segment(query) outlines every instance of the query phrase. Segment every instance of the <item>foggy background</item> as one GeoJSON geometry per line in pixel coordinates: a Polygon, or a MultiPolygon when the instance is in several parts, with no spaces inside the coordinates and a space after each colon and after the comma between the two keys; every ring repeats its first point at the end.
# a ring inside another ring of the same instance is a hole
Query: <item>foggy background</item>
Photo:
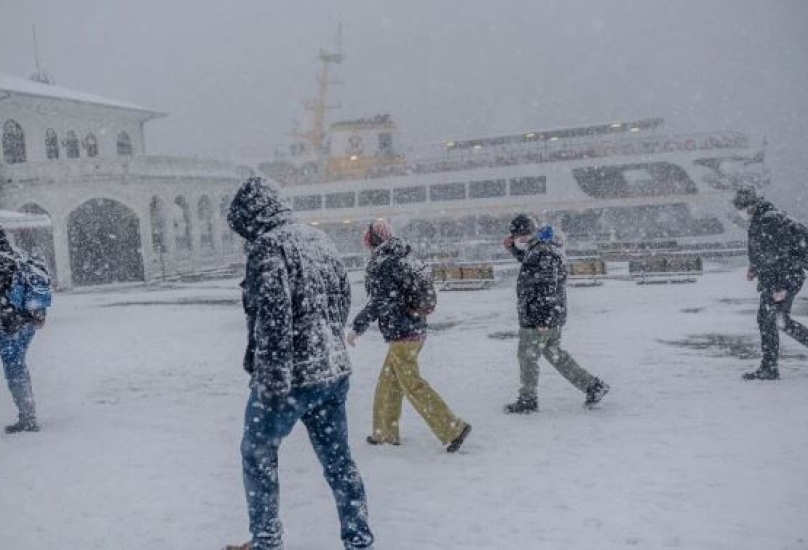
{"type": "Polygon", "coordinates": [[[547,2],[524,0],[483,1],[299,0],[286,2],[265,0],[69,0],[0,0],[0,71],[27,77],[35,68],[30,25],[36,23],[44,66],[60,85],[168,112],[170,117],[146,125],[149,153],[204,156],[254,162],[270,159],[274,146],[284,142],[295,119],[305,126],[309,120],[300,102],[316,94],[317,50],[335,47],[337,23],[342,22],[345,61],[337,73],[345,84],[333,89],[332,100],[344,108],[331,114],[329,121],[391,113],[406,144],[659,116],[666,118],[669,130],[680,132],[726,129],[746,131],[755,143],[767,138],[767,163],[773,174],[772,197],[798,218],[808,219],[808,1],[700,0],[570,0],[547,2]]]}

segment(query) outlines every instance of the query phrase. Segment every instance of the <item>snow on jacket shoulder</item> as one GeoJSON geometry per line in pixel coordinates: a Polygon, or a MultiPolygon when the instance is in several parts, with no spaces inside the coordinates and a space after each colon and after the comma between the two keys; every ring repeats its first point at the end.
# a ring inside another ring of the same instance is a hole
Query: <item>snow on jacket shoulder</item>
{"type": "Polygon", "coordinates": [[[528,250],[516,256],[522,265],[517,280],[517,294],[519,323],[522,328],[554,327],[561,326],[566,322],[566,291],[565,286],[567,274],[564,258],[552,244],[533,242],[528,250]]]}
{"type": "Polygon", "coordinates": [[[410,246],[402,239],[393,237],[375,249],[366,269],[365,286],[369,301],[355,318],[352,325],[354,331],[362,335],[373,322],[378,320],[378,324],[385,341],[415,340],[426,335],[427,325],[425,317],[415,317],[408,314],[405,294],[407,270],[405,264],[419,261],[413,254],[410,246]]]}

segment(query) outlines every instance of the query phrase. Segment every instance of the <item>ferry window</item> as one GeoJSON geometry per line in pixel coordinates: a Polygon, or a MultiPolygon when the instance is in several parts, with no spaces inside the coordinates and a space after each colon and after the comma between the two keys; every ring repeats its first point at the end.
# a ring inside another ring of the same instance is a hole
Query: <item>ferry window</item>
{"type": "Polygon", "coordinates": [[[2,138],[4,162],[8,164],[22,163],[26,162],[26,155],[25,136],[22,127],[15,120],[9,119],[3,124],[3,133],[2,138]]]}
{"type": "Polygon", "coordinates": [[[325,203],[327,209],[344,208],[351,208],[355,206],[355,192],[342,192],[340,193],[333,193],[325,195],[326,202],[325,203]]]}
{"type": "Polygon", "coordinates": [[[88,157],[96,157],[98,154],[98,146],[97,141],[93,133],[89,133],[85,139],[85,145],[88,157]]]}
{"type": "Polygon", "coordinates": [[[79,141],[74,131],[68,131],[65,135],[65,139],[63,145],[67,158],[79,158],[79,141]]]}
{"type": "Polygon", "coordinates": [[[510,196],[520,196],[541,194],[546,193],[546,179],[545,175],[540,177],[529,177],[515,178],[510,180],[510,196]]]}
{"type": "Polygon", "coordinates": [[[133,152],[131,141],[129,134],[125,131],[121,131],[118,135],[117,144],[117,154],[123,156],[131,156],[133,152]]]}
{"type": "Polygon", "coordinates": [[[48,129],[46,132],[45,144],[46,146],[46,153],[47,159],[51,160],[55,160],[59,158],[59,147],[57,135],[53,129],[48,129]]]}
{"type": "Polygon", "coordinates": [[[657,162],[621,165],[578,168],[571,169],[573,176],[583,191],[590,196],[596,198],[625,198],[639,196],[656,196],[690,194],[695,194],[697,190],[695,184],[684,169],[677,165],[666,162],[657,162]]]}
{"type": "Polygon", "coordinates": [[[394,154],[392,134],[388,133],[381,133],[378,135],[379,143],[379,154],[383,156],[391,156],[394,154]]]}
{"type": "Polygon", "coordinates": [[[380,205],[390,205],[390,189],[373,189],[371,190],[358,191],[358,202],[359,206],[380,205]]]}
{"type": "Polygon", "coordinates": [[[318,195],[313,195],[297,196],[293,197],[293,210],[297,211],[318,210],[322,208],[322,195],[316,194],[318,195]]]}
{"type": "Polygon", "coordinates": [[[450,183],[446,184],[436,184],[430,186],[430,200],[434,201],[453,200],[460,200],[466,198],[466,188],[464,183],[450,183]]]}
{"type": "Polygon", "coordinates": [[[506,180],[502,179],[494,180],[474,181],[469,183],[469,198],[488,198],[506,196],[506,180]]]}
{"type": "Polygon", "coordinates": [[[393,189],[393,202],[397,204],[403,204],[421,202],[426,202],[426,186],[416,186],[414,187],[406,187],[393,189]]]}

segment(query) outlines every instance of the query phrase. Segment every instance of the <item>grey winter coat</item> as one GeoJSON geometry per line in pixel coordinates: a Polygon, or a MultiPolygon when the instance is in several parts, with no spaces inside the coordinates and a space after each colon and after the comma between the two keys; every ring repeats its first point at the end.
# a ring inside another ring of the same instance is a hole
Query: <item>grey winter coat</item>
{"type": "Polygon", "coordinates": [[[245,279],[242,284],[244,309],[247,317],[248,343],[244,364],[245,368],[251,375],[251,386],[267,396],[285,395],[293,388],[316,385],[340,379],[350,374],[350,362],[342,336],[350,308],[350,288],[345,270],[332,243],[322,231],[293,221],[290,211],[280,200],[275,189],[259,178],[252,178],[245,183],[233,199],[228,218],[231,228],[246,239],[248,256],[245,279]]]}

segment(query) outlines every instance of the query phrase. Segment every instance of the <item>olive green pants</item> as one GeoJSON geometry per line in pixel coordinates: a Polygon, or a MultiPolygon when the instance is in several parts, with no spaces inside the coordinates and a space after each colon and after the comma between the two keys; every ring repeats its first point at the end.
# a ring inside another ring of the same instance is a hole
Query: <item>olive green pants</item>
{"type": "Polygon", "coordinates": [[[594,381],[595,377],[582,368],[567,352],[560,347],[561,333],[561,328],[557,327],[543,331],[533,328],[520,328],[519,335],[518,357],[520,369],[520,384],[519,397],[525,400],[535,400],[537,396],[537,390],[539,375],[539,359],[543,355],[554,368],[566,379],[578,389],[585,392],[594,381]]]}
{"type": "Polygon", "coordinates": [[[400,341],[390,343],[388,353],[378,380],[374,402],[373,427],[373,437],[377,442],[398,444],[400,439],[399,425],[402,409],[402,403],[405,396],[441,442],[446,445],[457,438],[467,423],[455,416],[441,397],[420,375],[417,359],[424,341],[400,341]]]}

